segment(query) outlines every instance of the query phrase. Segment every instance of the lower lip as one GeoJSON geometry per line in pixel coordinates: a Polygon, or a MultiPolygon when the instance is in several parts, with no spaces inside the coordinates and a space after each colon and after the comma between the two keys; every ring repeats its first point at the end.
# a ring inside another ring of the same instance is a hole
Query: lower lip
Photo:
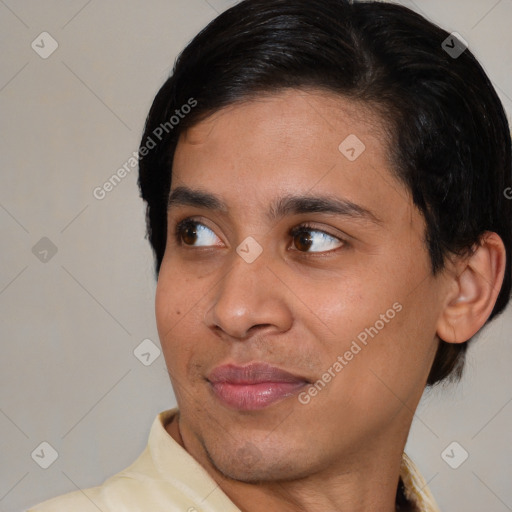
{"type": "Polygon", "coordinates": [[[210,383],[213,390],[216,395],[225,405],[238,410],[257,410],[262,409],[278,401],[296,394],[301,389],[308,383],[300,381],[301,382],[266,382],[251,384],[237,384],[225,382],[210,383]]]}

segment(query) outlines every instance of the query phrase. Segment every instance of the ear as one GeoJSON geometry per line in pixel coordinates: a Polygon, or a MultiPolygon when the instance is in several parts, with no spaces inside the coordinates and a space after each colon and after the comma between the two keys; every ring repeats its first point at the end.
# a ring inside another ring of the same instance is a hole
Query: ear
{"type": "Polygon", "coordinates": [[[500,291],[504,277],[506,262],[506,251],[502,240],[495,232],[485,232],[469,257],[460,258],[455,260],[453,273],[448,277],[449,283],[449,290],[446,296],[445,306],[440,315],[437,326],[437,335],[443,340],[450,343],[461,343],[467,341],[478,332],[488,319],[493,309],[500,291]]]}

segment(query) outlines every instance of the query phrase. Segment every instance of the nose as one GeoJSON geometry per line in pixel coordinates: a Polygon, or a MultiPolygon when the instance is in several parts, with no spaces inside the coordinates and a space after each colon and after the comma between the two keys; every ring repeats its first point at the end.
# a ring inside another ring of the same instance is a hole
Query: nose
{"type": "Polygon", "coordinates": [[[289,301],[289,291],[280,279],[276,275],[275,265],[271,265],[270,257],[265,256],[265,251],[252,263],[247,262],[237,254],[234,255],[234,260],[230,269],[219,284],[213,296],[211,304],[205,315],[205,323],[210,329],[219,330],[229,337],[239,340],[247,339],[252,332],[264,329],[269,332],[284,332],[291,328],[293,317],[289,301]]]}

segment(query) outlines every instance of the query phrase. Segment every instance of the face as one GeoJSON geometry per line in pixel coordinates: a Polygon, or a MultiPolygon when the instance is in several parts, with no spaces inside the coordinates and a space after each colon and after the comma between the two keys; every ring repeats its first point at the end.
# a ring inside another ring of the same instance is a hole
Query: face
{"type": "Polygon", "coordinates": [[[341,463],[370,460],[390,447],[402,450],[413,414],[423,390],[436,349],[436,321],[439,315],[443,281],[432,276],[424,239],[425,222],[412,203],[409,193],[392,175],[382,121],[369,110],[344,98],[319,91],[288,90],[225,108],[183,134],[175,153],[168,222],[167,245],[158,280],[156,310],[158,331],[180,411],[179,427],[185,446],[204,465],[227,476],[242,481],[293,479],[324,471],[338,470],[341,463]]]}

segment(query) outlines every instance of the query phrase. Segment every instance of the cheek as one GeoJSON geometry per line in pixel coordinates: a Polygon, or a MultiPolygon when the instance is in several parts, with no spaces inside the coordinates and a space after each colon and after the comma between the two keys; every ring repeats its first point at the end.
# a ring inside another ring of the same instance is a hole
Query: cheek
{"type": "Polygon", "coordinates": [[[346,377],[350,376],[357,385],[351,388],[356,399],[361,404],[371,404],[376,414],[385,415],[387,411],[405,408],[414,409],[417,400],[424,387],[436,350],[435,325],[430,313],[424,310],[434,308],[433,304],[429,305],[428,291],[424,289],[424,293],[405,296],[399,293],[389,296],[389,302],[384,301],[383,306],[374,310],[374,315],[367,318],[366,323],[355,336],[357,342],[361,333],[366,344],[359,343],[361,350],[347,369],[346,377]],[[402,298],[392,303],[391,300],[397,297],[402,298]],[[388,307],[392,304],[396,305],[396,310],[388,307]]]}
{"type": "Polygon", "coordinates": [[[155,304],[155,313],[158,331],[161,343],[164,344],[166,341],[168,330],[177,322],[181,312],[176,303],[176,296],[172,293],[161,273],[160,275],[156,289],[155,304]]]}
{"type": "Polygon", "coordinates": [[[188,317],[192,312],[188,303],[187,294],[183,291],[187,289],[179,278],[171,273],[162,265],[156,289],[155,302],[155,313],[157,328],[161,345],[168,368],[177,367],[176,360],[180,358],[178,348],[184,344],[178,342],[182,336],[182,331],[188,317]]]}
{"type": "Polygon", "coordinates": [[[204,312],[201,306],[201,298],[206,299],[205,293],[200,286],[194,286],[194,280],[183,276],[183,272],[176,270],[177,266],[163,263],[161,269],[156,289],[155,302],[155,312],[157,328],[162,349],[167,368],[171,375],[177,380],[173,385],[182,381],[185,374],[189,374],[194,355],[200,348],[198,341],[201,337],[199,331],[203,322],[202,316],[204,312]]]}
{"type": "Polygon", "coordinates": [[[436,347],[435,332],[436,299],[433,293],[434,285],[429,279],[424,280],[423,267],[414,269],[404,265],[399,276],[383,268],[377,273],[362,272],[358,275],[346,275],[340,285],[318,289],[314,296],[322,307],[316,310],[329,328],[328,341],[324,344],[322,357],[326,371],[334,365],[339,355],[344,358],[343,369],[338,372],[332,391],[337,390],[332,396],[333,401],[342,392],[348,391],[354,402],[362,405],[375,402],[376,408],[383,397],[392,398],[398,396],[407,401],[411,392],[419,387],[427,376],[436,347]]]}
{"type": "Polygon", "coordinates": [[[167,338],[170,330],[182,323],[183,319],[189,315],[197,299],[193,300],[196,294],[191,279],[185,276],[185,272],[181,271],[176,263],[165,256],[161,266],[156,289],[155,302],[155,313],[158,330],[162,344],[166,343],[167,338]]]}
{"type": "Polygon", "coordinates": [[[320,287],[312,287],[307,302],[308,309],[314,313],[310,318],[323,328],[328,327],[327,335],[332,349],[337,354],[349,349],[351,341],[365,328],[374,323],[379,317],[379,313],[384,312],[390,305],[375,286],[375,281],[366,283],[359,274],[354,273],[334,277],[320,287]]]}

